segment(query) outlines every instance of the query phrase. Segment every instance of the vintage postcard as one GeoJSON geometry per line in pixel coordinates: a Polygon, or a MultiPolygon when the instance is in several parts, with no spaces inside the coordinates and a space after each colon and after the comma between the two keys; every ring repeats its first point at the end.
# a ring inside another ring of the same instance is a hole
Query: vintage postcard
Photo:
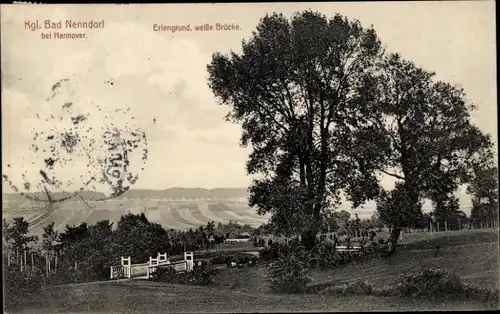
{"type": "Polygon", "coordinates": [[[445,1],[369,2],[214,4],[47,5],[21,3],[1,6],[2,211],[4,309],[5,313],[150,313],[470,310],[499,309],[499,237],[495,1],[445,1]]]}

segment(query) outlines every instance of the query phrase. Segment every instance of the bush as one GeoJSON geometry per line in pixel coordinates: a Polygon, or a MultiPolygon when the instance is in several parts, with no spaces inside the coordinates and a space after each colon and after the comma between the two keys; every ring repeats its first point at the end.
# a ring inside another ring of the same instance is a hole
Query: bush
{"type": "Polygon", "coordinates": [[[213,265],[219,265],[224,264],[230,266],[232,262],[236,263],[238,265],[255,265],[258,261],[259,257],[253,256],[249,254],[242,253],[230,254],[224,253],[222,254],[217,256],[210,259],[210,263],[213,265]]]}
{"type": "Polygon", "coordinates": [[[472,299],[497,305],[499,301],[499,293],[498,289],[492,290],[484,288],[475,287],[468,284],[462,283],[459,276],[442,269],[434,268],[427,268],[422,271],[414,274],[407,275],[401,278],[400,282],[394,287],[395,294],[406,296],[419,296],[437,298],[449,297],[465,299],[472,299]]]}
{"type": "Polygon", "coordinates": [[[294,251],[290,251],[286,253],[278,250],[279,258],[270,263],[267,269],[266,279],[269,281],[271,291],[278,293],[296,293],[305,292],[308,284],[311,280],[308,274],[309,259],[307,254],[302,246],[297,246],[294,251]]]}
{"type": "Polygon", "coordinates": [[[336,286],[330,286],[322,290],[321,293],[332,295],[351,295],[355,294],[381,296],[401,296],[435,298],[453,297],[463,299],[473,299],[497,305],[499,300],[499,291],[480,288],[475,287],[467,284],[463,284],[458,276],[445,270],[433,268],[427,268],[420,272],[404,276],[401,279],[396,285],[391,286],[375,287],[368,283],[360,281],[336,286]]]}
{"type": "Polygon", "coordinates": [[[282,253],[286,255],[289,254],[290,250],[290,245],[277,243],[275,243],[260,251],[259,254],[260,259],[265,262],[275,261],[279,259],[282,253]]]}
{"type": "Polygon", "coordinates": [[[152,276],[152,280],[162,282],[182,284],[204,285],[208,285],[213,284],[215,280],[216,270],[212,266],[207,263],[202,263],[201,267],[200,265],[195,264],[192,272],[184,273],[178,273],[171,267],[159,267],[156,271],[152,276]]]}
{"type": "Polygon", "coordinates": [[[214,257],[210,259],[210,263],[213,265],[221,265],[230,263],[234,256],[226,253],[221,253],[221,254],[214,257]]]}
{"type": "Polygon", "coordinates": [[[15,309],[31,298],[35,294],[41,290],[43,282],[42,272],[36,268],[34,271],[30,269],[26,269],[21,273],[19,265],[12,265],[7,267],[6,271],[4,273],[4,280],[5,306],[9,309],[15,309]]]}
{"type": "Polygon", "coordinates": [[[207,263],[203,263],[199,267],[196,263],[192,272],[188,273],[189,277],[189,282],[196,285],[200,285],[204,286],[213,284],[215,281],[216,270],[209,264],[207,263]]]}
{"type": "Polygon", "coordinates": [[[498,302],[499,296],[499,291],[476,287],[462,282],[459,276],[455,274],[442,269],[434,268],[426,268],[420,272],[402,277],[395,288],[397,294],[405,296],[420,296],[437,298],[446,297],[453,297],[467,299],[478,299],[484,302],[498,302]]]}
{"type": "Polygon", "coordinates": [[[459,276],[442,269],[434,268],[427,268],[420,272],[404,276],[400,280],[396,287],[399,294],[407,296],[432,296],[453,295],[462,294],[464,286],[461,281],[459,276]]]}
{"type": "Polygon", "coordinates": [[[335,244],[333,243],[324,241],[317,244],[311,253],[311,259],[312,261],[311,266],[317,266],[323,269],[328,268],[332,268],[338,266],[341,262],[342,258],[335,250],[335,244]]]}
{"type": "Polygon", "coordinates": [[[170,267],[160,267],[156,269],[156,270],[152,275],[152,280],[155,281],[165,282],[172,283],[178,283],[179,276],[178,275],[174,268],[170,267]]]}

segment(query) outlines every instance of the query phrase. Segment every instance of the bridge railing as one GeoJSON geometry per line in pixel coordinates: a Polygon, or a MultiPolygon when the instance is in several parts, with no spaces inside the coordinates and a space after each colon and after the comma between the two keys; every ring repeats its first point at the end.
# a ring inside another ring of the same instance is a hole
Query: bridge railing
{"type": "Polygon", "coordinates": [[[158,254],[157,258],[150,257],[149,262],[138,264],[131,264],[131,257],[121,257],[121,265],[117,266],[111,266],[110,277],[112,279],[127,278],[140,277],[151,278],[151,275],[155,273],[159,267],[172,267],[177,272],[189,272],[193,270],[194,266],[194,256],[193,252],[184,252],[184,260],[172,262],[167,259],[167,254],[158,254]]]}

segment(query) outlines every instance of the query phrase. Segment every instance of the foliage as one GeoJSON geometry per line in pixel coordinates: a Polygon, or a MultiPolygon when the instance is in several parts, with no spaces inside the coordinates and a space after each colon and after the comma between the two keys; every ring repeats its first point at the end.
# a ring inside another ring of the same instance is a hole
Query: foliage
{"type": "Polygon", "coordinates": [[[37,269],[34,271],[30,269],[26,269],[21,272],[19,265],[11,265],[6,267],[5,266],[4,281],[5,305],[7,309],[14,309],[30,298],[41,290],[43,282],[43,278],[41,272],[37,269]]]}
{"type": "Polygon", "coordinates": [[[475,164],[473,168],[473,177],[467,189],[468,194],[471,194],[473,207],[471,211],[471,221],[477,228],[483,224],[492,226],[494,222],[498,221],[499,214],[498,197],[498,169],[494,162],[493,157],[486,154],[483,158],[482,162],[475,164]]]}
{"type": "Polygon", "coordinates": [[[294,249],[287,252],[279,251],[278,250],[279,258],[271,262],[267,268],[266,278],[269,283],[271,291],[278,293],[296,293],[305,292],[308,284],[312,279],[308,276],[309,266],[309,257],[307,252],[303,246],[295,246],[294,249]]]}
{"type": "Polygon", "coordinates": [[[461,226],[467,222],[467,217],[464,212],[459,210],[459,199],[455,197],[449,196],[443,199],[439,199],[434,202],[435,206],[433,213],[434,218],[435,222],[440,223],[440,225],[445,226],[445,222],[448,230],[457,230],[461,229],[461,226]]]}
{"type": "Polygon", "coordinates": [[[128,214],[121,217],[117,224],[117,227],[113,235],[114,242],[118,249],[116,257],[123,256],[130,256],[133,260],[142,261],[147,261],[150,256],[156,256],[160,252],[165,252],[169,250],[169,238],[166,231],[158,224],[149,222],[144,214],[136,215],[128,214]]]}
{"type": "MultiPolygon", "coordinates": [[[[130,256],[134,262],[143,262],[148,260],[150,256],[155,256],[159,253],[166,253],[170,256],[182,254],[186,250],[194,250],[208,248],[209,239],[212,235],[215,243],[223,243],[225,235],[216,234],[228,230],[247,230],[252,227],[232,223],[216,225],[213,221],[199,228],[185,231],[165,230],[158,224],[149,222],[144,214],[135,215],[128,214],[121,217],[116,227],[113,231],[113,224],[108,220],[99,221],[92,225],[84,222],[78,225],[67,226],[63,232],[55,232],[53,222],[45,227],[42,239],[43,255],[35,252],[35,267],[45,270],[48,264],[42,265],[48,256],[51,265],[48,273],[47,284],[57,284],[81,282],[110,279],[110,266],[116,266],[122,256],[130,256]]],[[[22,245],[33,242],[36,238],[29,235],[28,230],[29,224],[22,218],[17,218],[11,227],[4,219],[4,242],[22,245]]],[[[239,263],[255,262],[257,258],[245,255],[234,254],[235,260],[239,263]]],[[[186,276],[184,283],[188,280],[186,276]]]]}
{"type": "Polygon", "coordinates": [[[374,294],[374,289],[372,285],[364,281],[354,281],[356,282],[339,285],[328,287],[322,291],[323,294],[332,295],[370,295],[374,294]]]}
{"type": "Polygon", "coordinates": [[[151,277],[153,281],[165,282],[170,283],[177,283],[178,274],[177,273],[175,269],[171,267],[158,267],[151,277]]]}
{"type": "Polygon", "coordinates": [[[214,54],[208,69],[210,86],[221,103],[230,107],[229,120],[242,123],[243,131],[241,141],[244,146],[251,144],[253,151],[247,164],[248,174],[261,174],[263,179],[255,180],[250,188],[250,205],[257,207],[259,213],[272,213],[271,223],[277,232],[288,235],[300,232],[303,240],[309,249],[313,246],[317,231],[321,228],[324,211],[339,200],[339,193],[343,190],[351,201],[358,205],[378,194],[378,186],[374,171],[380,162],[379,151],[361,139],[368,139],[369,143],[378,142],[377,134],[366,121],[371,111],[358,96],[365,87],[364,73],[373,67],[375,59],[382,53],[381,44],[374,30],[363,28],[358,21],[351,21],[338,14],[329,19],[319,13],[306,11],[295,14],[289,21],[281,14],[266,15],[260,22],[251,39],[242,43],[242,54],[231,53],[227,57],[219,53],[214,54]]]}
{"type": "Polygon", "coordinates": [[[213,284],[215,281],[215,277],[217,273],[216,269],[211,266],[211,265],[207,263],[203,263],[200,265],[195,264],[193,271],[189,273],[189,281],[194,284],[196,285],[200,285],[204,286],[213,284]]]}
{"type": "Polygon", "coordinates": [[[336,244],[331,242],[322,241],[317,244],[311,252],[311,259],[313,259],[313,263],[322,268],[333,268],[337,266],[341,263],[342,258],[335,250],[336,244]]]}
{"type": "Polygon", "coordinates": [[[210,264],[214,265],[218,265],[222,264],[229,265],[233,262],[237,264],[251,265],[255,265],[258,261],[258,257],[253,256],[249,254],[239,253],[232,253],[234,254],[228,253],[222,253],[210,259],[210,264]]]}
{"type": "Polygon", "coordinates": [[[260,259],[265,262],[275,261],[279,259],[282,254],[287,255],[288,255],[290,251],[290,245],[275,242],[270,245],[266,248],[260,251],[259,254],[260,259]]]}
{"type": "Polygon", "coordinates": [[[498,290],[494,291],[479,288],[463,283],[458,275],[449,272],[443,269],[433,268],[427,268],[419,272],[403,276],[398,284],[394,288],[395,293],[404,296],[417,296],[437,298],[448,297],[464,298],[468,299],[475,298],[479,298],[490,303],[491,301],[498,302],[499,293],[498,290]]]}
{"type": "Polygon", "coordinates": [[[214,284],[217,272],[218,271],[209,264],[205,262],[200,265],[196,264],[194,266],[193,271],[186,273],[177,273],[174,268],[170,267],[159,267],[152,276],[152,280],[155,281],[172,283],[183,284],[188,284],[199,285],[204,286],[214,284]]]}
{"type": "Polygon", "coordinates": [[[416,296],[428,296],[448,294],[453,294],[460,290],[462,286],[460,279],[457,275],[453,274],[441,269],[427,268],[421,272],[408,275],[403,277],[397,287],[399,293],[403,295],[416,296]]]}
{"type": "Polygon", "coordinates": [[[59,234],[58,233],[54,228],[55,222],[51,222],[51,223],[43,228],[44,232],[42,236],[42,247],[46,252],[51,253],[55,248],[56,242],[57,242],[59,238],[59,234]]]}
{"type": "Polygon", "coordinates": [[[333,285],[324,289],[319,293],[331,295],[357,295],[392,296],[421,297],[437,299],[448,298],[473,299],[480,300],[484,302],[498,303],[499,294],[498,290],[492,290],[475,287],[471,285],[462,283],[460,277],[443,269],[431,268],[426,268],[421,271],[402,276],[397,284],[378,287],[364,281],[356,281],[339,285],[333,285]]]}
{"type": "Polygon", "coordinates": [[[420,200],[412,209],[411,206],[411,199],[412,195],[408,193],[405,187],[401,182],[397,182],[395,188],[390,191],[382,190],[377,203],[377,211],[381,220],[386,224],[399,227],[404,223],[410,227],[417,227],[419,222],[424,218],[421,209],[422,204],[420,200]]]}
{"type": "Polygon", "coordinates": [[[372,73],[369,81],[374,85],[366,90],[366,97],[378,105],[379,115],[374,116],[378,118],[373,121],[383,133],[386,140],[390,143],[386,166],[382,172],[400,181],[393,192],[382,192],[380,209],[383,221],[394,227],[390,239],[395,245],[402,227],[412,227],[421,216],[421,203],[423,197],[428,197],[435,201],[442,201],[443,197],[452,194],[460,184],[469,181],[471,166],[492,144],[489,136],[481,132],[471,121],[470,116],[475,107],[467,101],[463,89],[444,82],[434,80],[435,73],[426,71],[411,62],[403,60],[398,54],[390,54],[382,59],[380,71],[372,73]]]}
{"type": "Polygon", "coordinates": [[[29,235],[29,223],[22,217],[15,217],[13,222],[10,226],[4,219],[3,225],[4,223],[4,241],[8,244],[12,244],[13,248],[22,251],[30,244],[37,241],[38,237],[29,235]]]}
{"type": "Polygon", "coordinates": [[[380,214],[378,211],[374,211],[376,212],[371,216],[370,221],[372,227],[378,229],[380,229],[385,226],[384,225],[382,221],[381,222],[380,214]]]}

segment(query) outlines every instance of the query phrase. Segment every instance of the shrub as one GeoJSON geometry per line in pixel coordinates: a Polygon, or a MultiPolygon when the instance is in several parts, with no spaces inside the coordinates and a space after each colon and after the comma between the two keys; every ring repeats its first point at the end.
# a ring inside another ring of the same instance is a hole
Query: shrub
{"type": "Polygon", "coordinates": [[[170,267],[158,267],[152,276],[152,280],[155,281],[165,282],[174,283],[178,283],[178,278],[179,280],[177,273],[174,268],[170,267]]]}
{"type": "Polygon", "coordinates": [[[401,279],[397,284],[390,286],[375,287],[368,283],[360,281],[334,286],[328,286],[319,292],[330,295],[351,295],[355,294],[381,296],[406,296],[413,297],[440,298],[451,297],[463,299],[472,299],[490,303],[493,307],[498,305],[499,297],[499,291],[475,287],[467,284],[463,284],[458,276],[445,270],[433,268],[427,268],[420,272],[404,276],[401,279]]]}
{"type": "Polygon", "coordinates": [[[81,269],[76,269],[76,270],[72,267],[65,266],[61,266],[55,271],[49,274],[49,275],[46,279],[47,284],[52,285],[66,284],[83,282],[88,281],[92,281],[91,276],[93,275],[89,272],[81,269]]]}
{"type": "Polygon", "coordinates": [[[194,268],[192,272],[188,273],[189,279],[188,279],[190,283],[197,285],[202,285],[204,286],[212,284],[215,282],[215,276],[217,272],[216,271],[210,264],[206,263],[202,263],[201,266],[195,264],[194,268]]]}
{"type": "Polygon", "coordinates": [[[214,265],[217,265],[226,264],[230,263],[233,257],[232,255],[225,253],[221,253],[221,254],[214,257],[210,259],[210,263],[214,265]]]}
{"type": "Polygon", "coordinates": [[[484,302],[491,302],[497,304],[499,300],[499,293],[498,289],[494,290],[483,288],[479,288],[468,284],[462,283],[460,277],[455,274],[442,269],[434,268],[427,268],[419,272],[404,276],[400,280],[393,290],[393,294],[408,296],[419,296],[436,298],[451,297],[466,299],[475,299],[484,302]]]}
{"type": "Polygon", "coordinates": [[[229,266],[232,262],[236,263],[238,265],[255,265],[258,261],[259,257],[253,256],[249,254],[242,253],[230,254],[224,253],[222,254],[217,256],[210,259],[210,264],[215,265],[219,265],[224,264],[229,266]]]}
{"type": "Polygon", "coordinates": [[[271,291],[278,293],[294,293],[305,292],[308,284],[311,280],[308,274],[309,259],[307,254],[302,246],[298,246],[292,251],[285,253],[278,250],[279,258],[268,265],[266,277],[270,285],[271,291]]]}
{"type": "Polygon", "coordinates": [[[208,285],[213,284],[215,280],[216,270],[212,266],[207,263],[202,263],[201,267],[195,263],[193,271],[186,273],[178,273],[171,267],[164,267],[158,268],[152,276],[152,280],[155,281],[172,283],[183,284],[204,285],[208,285]]]}
{"type": "Polygon", "coordinates": [[[275,261],[279,259],[281,255],[279,254],[285,254],[285,255],[289,254],[291,244],[285,244],[275,243],[264,249],[259,252],[260,259],[265,262],[275,261]]]}
{"type": "Polygon", "coordinates": [[[327,241],[322,241],[324,242],[320,242],[316,245],[311,253],[311,258],[313,262],[310,266],[318,266],[323,269],[326,268],[331,268],[335,267],[339,265],[341,261],[341,257],[335,250],[335,244],[327,241]]]}
{"type": "Polygon", "coordinates": [[[12,265],[7,267],[6,271],[4,273],[4,282],[5,304],[6,308],[11,309],[17,308],[19,306],[30,299],[30,297],[39,292],[42,288],[43,280],[42,272],[38,269],[33,270],[27,269],[21,272],[19,265],[12,265]]]}
{"type": "Polygon", "coordinates": [[[434,268],[427,268],[420,272],[404,276],[400,280],[396,287],[399,294],[407,296],[441,296],[447,294],[452,294],[454,295],[462,293],[464,286],[461,281],[459,276],[442,269],[434,268]]]}

